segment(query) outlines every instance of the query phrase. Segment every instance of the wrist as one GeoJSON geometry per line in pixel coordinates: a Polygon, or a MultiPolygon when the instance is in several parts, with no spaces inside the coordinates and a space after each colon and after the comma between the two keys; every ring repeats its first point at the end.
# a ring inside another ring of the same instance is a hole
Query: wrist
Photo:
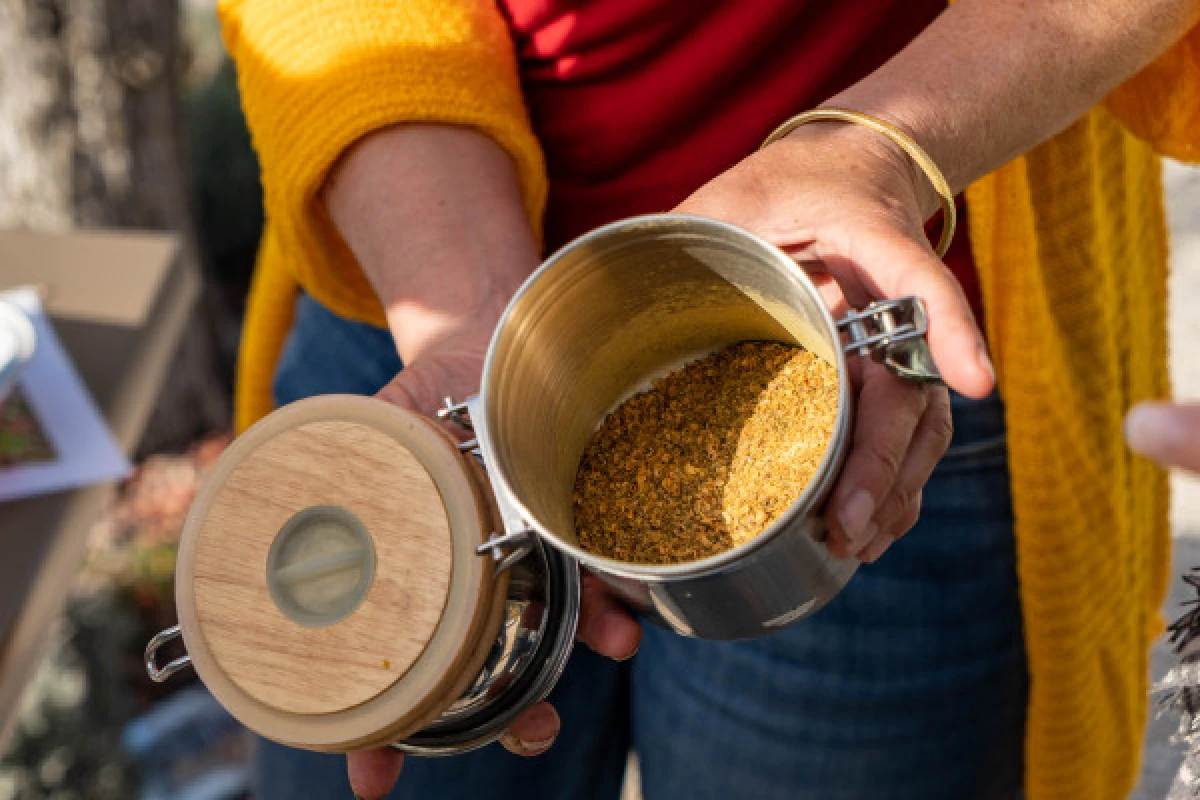
{"type": "MultiPolygon", "coordinates": [[[[871,135],[875,147],[883,149],[879,157],[889,159],[902,174],[915,195],[922,221],[926,222],[938,211],[942,208],[942,199],[937,191],[931,178],[921,167],[914,158],[892,139],[875,131],[864,130],[864,133],[871,135]]],[[[916,141],[916,138],[908,129],[889,121],[916,141]]]]}
{"type": "Polygon", "coordinates": [[[943,205],[930,180],[905,150],[885,134],[849,121],[823,119],[811,121],[796,128],[784,137],[787,141],[804,143],[805,148],[826,149],[830,155],[827,163],[840,164],[841,168],[858,174],[860,180],[870,183],[873,191],[898,203],[912,215],[914,221],[922,226],[943,205]]]}
{"type": "Polygon", "coordinates": [[[437,305],[405,299],[393,302],[387,306],[386,314],[389,328],[402,362],[409,365],[437,352],[446,352],[466,356],[477,356],[481,360],[496,326],[518,284],[509,291],[492,293],[472,298],[460,293],[447,293],[437,305]]]}
{"type": "MultiPolygon", "coordinates": [[[[823,102],[818,108],[837,108],[853,110],[876,118],[902,132],[918,146],[935,166],[955,194],[963,190],[970,180],[963,172],[962,158],[955,143],[955,137],[947,126],[944,116],[932,111],[930,105],[923,100],[875,88],[868,79],[823,102]]],[[[897,158],[902,158],[905,168],[913,177],[916,191],[921,194],[922,209],[932,206],[929,216],[941,206],[934,186],[914,159],[894,142],[889,140],[885,143],[897,158]]],[[[884,135],[866,130],[881,139],[888,139],[884,135]]]]}

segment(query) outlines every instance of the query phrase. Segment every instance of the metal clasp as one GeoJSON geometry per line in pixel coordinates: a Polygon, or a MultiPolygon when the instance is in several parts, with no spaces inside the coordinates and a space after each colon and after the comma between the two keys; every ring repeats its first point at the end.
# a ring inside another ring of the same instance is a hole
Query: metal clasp
{"type": "Polygon", "coordinates": [[[474,427],[471,421],[470,417],[468,401],[459,402],[455,402],[452,397],[446,396],[443,400],[443,407],[437,411],[437,416],[441,419],[450,419],[462,427],[469,431],[474,432],[474,427]]]}
{"type": "MultiPolygon", "coordinates": [[[[536,545],[536,534],[504,490],[492,485],[493,495],[503,523],[503,532],[492,533],[488,539],[476,548],[478,554],[492,557],[496,574],[508,569],[532,552],[536,545]]],[[[473,454],[480,462],[486,472],[490,470],[480,442],[487,441],[486,415],[482,410],[481,397],[477,394],[460,403],[456,403],[452,398],[447,397],[439,416],[453,419],[476,434],[475,438],[458,446],[461,450],[473,454]]]]}
{"type": "MultiPolygon", "coordinates": [[[[531,552],[534,547],[533,533],[525,528],[512,529],[505,520],[509,530],[504,533],[494,533],[483,543],[477,547],[476,552],[481,555],[491,554],[494,561],[494,570],[498,573],[508,569],[531,552]]],[[[461,402],[455,402],[452,397],[445,397],[443,408],[437,411],[439,418],[450,419],[471,432],[477,433],[471,419],[471,407],[477,403],[478,395],[461,402]]],[[[474,456],[483,464],[482,450],[477,436],[458,445],[460,451],[474,456]]],[[[503,513],[503,504],[497,499],[503,513]]]]}
{"type": "Polygon", "coordinates": [[[493,535],[486,541],[477,547],[476,553],[484,555],[490,552],[495,562],[494,570],[498,573],[508,569],[527,555],[531,553],[534,547],[533,532],[526,530],[493,535]]]}
{"type": "Polygon", "coordinates": [[[919,297],[908,296],[873,303],[861,310],[851,312],[837,322],[839,330],[847,335],[845,352],[876,358],[895,374],[913,381],[944,384],[930,352],[926,339],[928,320],[924,305],[919,297]]]}
{"type": "Polygon", "coordinates": [[[145,658],[144,662],[147,673],[151,680],[157,683],[163,682],[182,669],[191,665],[191,658],[186,654],[170,662],[160,669],[157,664],[157,652],[159,648],[168,642],[181,637],[181,629],[179,625],[175,625],[156,634],[148,643],[145,650],[145,658]]]}
{"type": "MultiPolygon", "coordinates": [[[[441,419],[450,419],[463,428],[473,433],[475,431],[470,415],[469,401],[455,402],[452,397],[446,396],[443,401],[443,407],[437,411],[437,416],[441,419]]],[[[474,437],[466,441],[460,442],[456,446],[459,451],[473,456],[482,463],[482,453],[478,438],[474,437]]]]}

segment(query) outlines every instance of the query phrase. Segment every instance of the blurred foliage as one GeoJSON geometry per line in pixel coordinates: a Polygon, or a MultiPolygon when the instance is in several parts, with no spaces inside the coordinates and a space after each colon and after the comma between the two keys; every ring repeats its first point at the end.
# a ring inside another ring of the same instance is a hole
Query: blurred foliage
{"type": "Polygon", "coordinates": [[[9,751],[0,764],[0,796],[30,800],[128,800],[137,796],[137,775],[117,736],[134,709],[123,670],[127,663],[123,655],[136,634],[131,615],[114,612],[114,595],[73,598],[64,617],[61,638],[41,667],[25,696],[9,751]]]}
{"type": "Polygon", "coordinates": [[[154,456],[139,466],[121,488],[116,502],[92,530],[87,561],[68,601],[63,628],[23,698],[14,736],[0,765],[0,800],[132,800],[138,793],[136,769],[120,746],[120,734],[129,720],[166,695],[187,686],[196,676],[188,671],[167,684],[154,684],[145,676],[141,650],[152,635],[174,623],[173,574],[178,537],[190,503],[204,476],[229,442],[228,435],[215,435],[195,445],[183,454],[154,456]]]}

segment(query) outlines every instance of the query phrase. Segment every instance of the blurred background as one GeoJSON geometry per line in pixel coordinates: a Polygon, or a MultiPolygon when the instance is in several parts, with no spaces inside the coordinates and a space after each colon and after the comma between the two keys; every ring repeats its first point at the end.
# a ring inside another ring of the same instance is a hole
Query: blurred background
{"type": "MultiPolygon", "coordinates": [[[[239,106],[236,76],[222,49],[213,0],[0,0],[0,228],[63,232],[77,228],[173,231],[202,276],[199,294],[134,450],[135,470],[88,525],[86,557],[70,584],[65,610],[43,632],[36,666],[24,678],[13,718],[0,721],[0,800],[73,800],[118,798],[216,800],[252,797],[245,736],[187,670],[163,686],[148,682],[141,662],[146,639],[175,621],[171,586],[175,541],[196,486],[230,439],[232,380],[240,320],[262,222],[257,166],[239,106]]],[[[1200,398],[1200,317],[1190,310],[1200,303],[1200,171],[1167,165],[1175,259],[1171,291],[1172,366],[1179,396],[1200,398]]],[[[1140,800],[1164,797],[1182,754],[1169,740],[1177,722],[1167,717],[1150,724],[1140,800]]],[[[1178,479],[1174,512],[1177,576],[1200,559],[1200,485],[1178,479]]],[[[1187,595],[1176,579],[1167,611],[1173,617],[1187,595]]],[[[1164,644],[1156,650],[1154,668],[1160,675],[1173,661],[1164,644]]],[[[636,773],[626,795],[636,797],[636,773]]]]}
{"type": "Polygon", "coordinates": [[[89,529],[84,565],[75,577],[62,618],[46,629],[40,663],[26,679],[14,720],[8,720],[0,765],[0,798],[217,800],[250,796],[244,736],[189,673],[161,686],[150,683],[141,664],[146,638],[175,621],[171,587],[175,541],[196,485],[230,438],[233,369],[242,309],[263,220],[257,166],[240,110],[235,74],[222,49],[213,0],[0,0],[0,228],[60,232],[83,228],[171,231],[202,276],[201,289],[134,452],[135,469],[89,529]]]}

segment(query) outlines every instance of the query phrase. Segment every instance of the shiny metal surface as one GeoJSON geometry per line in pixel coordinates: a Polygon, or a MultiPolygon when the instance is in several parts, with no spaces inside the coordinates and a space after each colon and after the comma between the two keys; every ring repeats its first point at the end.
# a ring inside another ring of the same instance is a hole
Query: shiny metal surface
{"type": "Polygon", "coordinates": [[[535,542],[535,534],[527,529],[493,534],[486,542],[478,546],[476,552],[482,555],[491,555],[495,563],[495,569],[497,573],[505,571],[523,559],[533,550],[535,542]]]}
{"type": "Polygon", "coordinates": [[[844,345],[845,351],[878,358],[889,370],[901,377],[918,382],[944,385],[925,338],[928,330],[928,317],[921,298],[911,296],[875,302],[860,311],[852,311],[837,321],[838,328],[847,334],[848,341],[844,345]]]}
{"type": "Polygon", "coordinates": [[[450,755],[476,749],[497,739],[516,715],[545,698],[561,676],[573,647],[580,602],[579,572],[575,562],[534,539],[531,553],[512,565],[505,617],[483,669],[465,694],[433,723],[419,733],[393,745],[399,750],[425,755],[450,755]]]}
{"type": "Polygon", "coordinates": [[[786,254],[739,228],[711,220],[677,215],[656,215],[625,220],[600,228],[568,245],[545,262],[516,294],[495,332],[486,360],[478,410],[472,415],[484,462],[505,516],[509,531],[532,527],[555,548],[592,569],[634,607],[679,633],[714,639],[744,638],[764,634],[812,613],[829,601],[855,572],[855,561],[833,559],[826,550],[821,522],[815,514],[841,466],[851,419],[851,400],[839,330],[809,279],[786,254]],[[673,368],[731,343],[757,339],[801,344],[836,367],[841,380],[835,433],[815,479],[789,511],[755,540],[703,561],[671,566],[624,564],[580,550],[573,525],[572,492],[580,453],[603,418],[619,402],[673,368]]]}
{"type": "Polygon", "coordinates": [[[498,693],[527,667],[541,641],[546,624],[546,577],[544,558],[539,553],[537,557],[525,557],[511,566],[509,588],[503,619],[490,653],[477,679],[458,701],[439,717],[434,726],[460,721],[484,708],[498,693]]]}
{"type": "Polygon", "coordinates": [[[153,682],[160,683],[165,681],[184,668],[191,665],[191,659],[186,653],[160,668],[157,663],[157,650],[170,641],[182,638],[181,626],[174,625],[154,635],[147,644],[144,653],[144,665],[148,675],[153,682]]]}

